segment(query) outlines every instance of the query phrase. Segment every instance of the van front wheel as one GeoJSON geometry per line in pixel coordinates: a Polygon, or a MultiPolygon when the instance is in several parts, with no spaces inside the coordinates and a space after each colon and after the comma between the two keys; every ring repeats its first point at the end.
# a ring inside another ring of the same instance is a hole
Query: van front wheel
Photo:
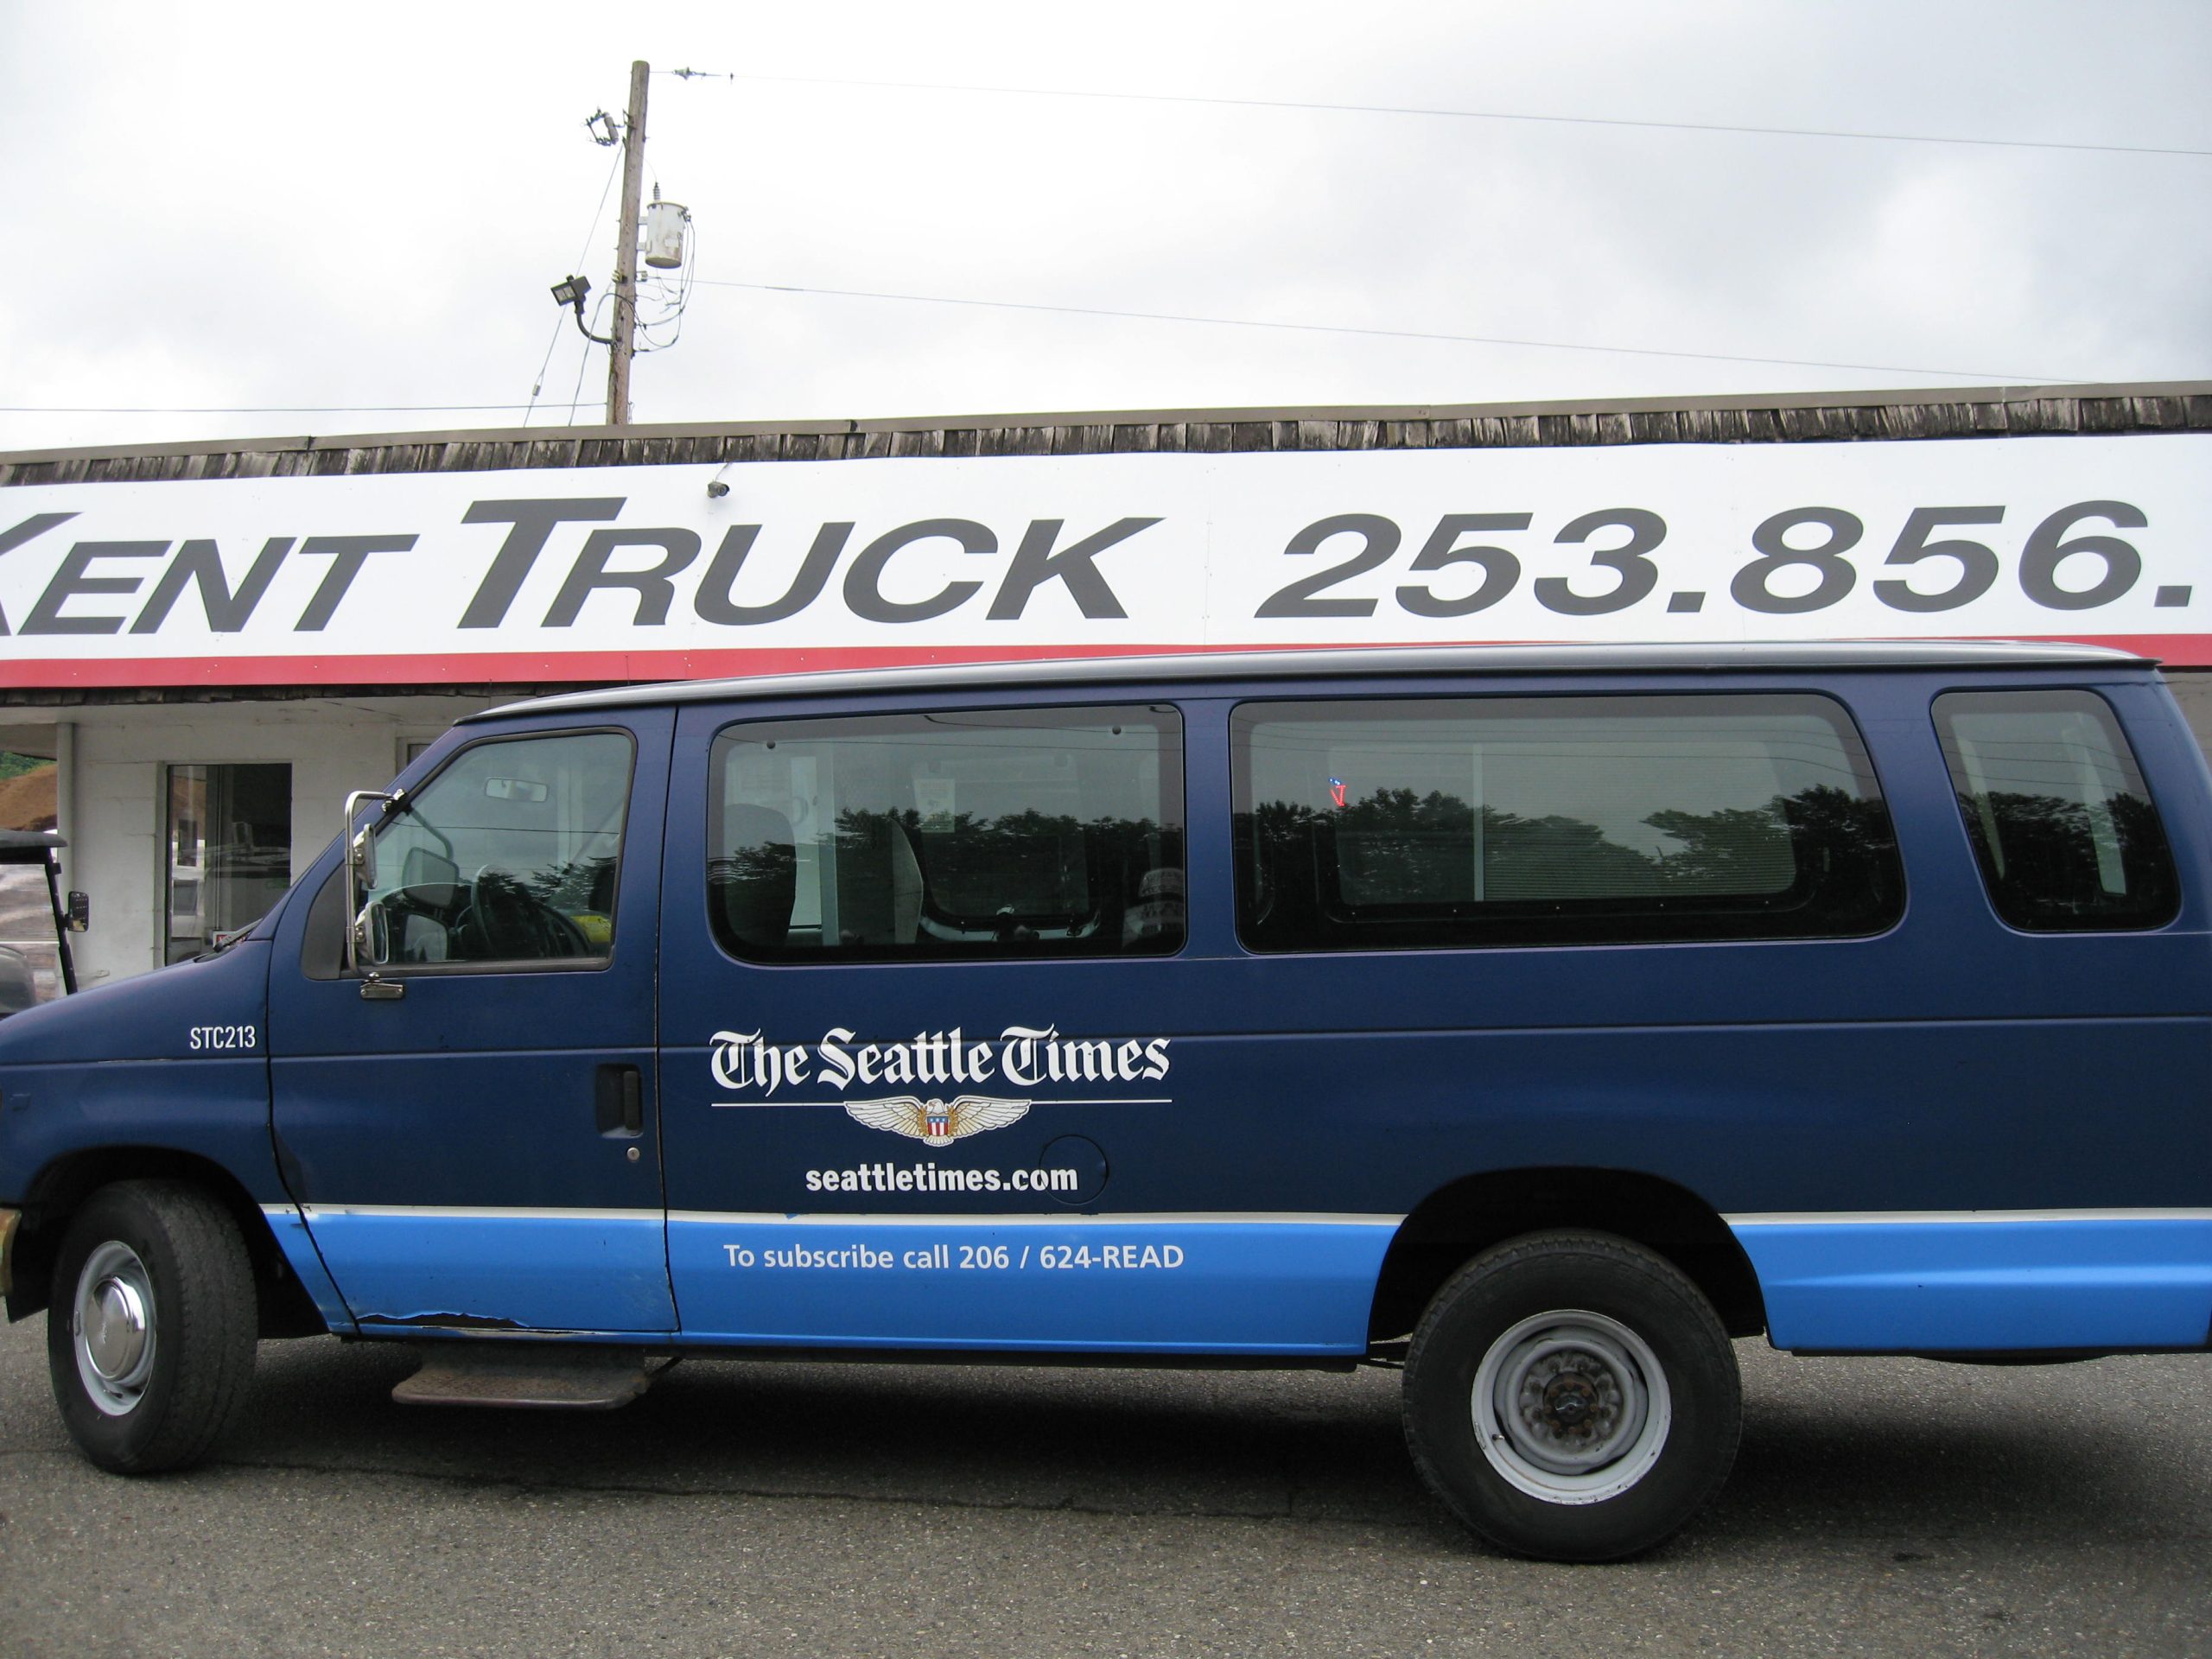
{"type": "Polygon", "coordinates": [[[244,1243],[231,1214],[204,1192],[171,1180],[118,1182],[93,1194],[67,1226],[56,1259],[47,1320],[50,1381],[67,1428],[91,1461],[117,1473],[152,1473],[183,1466],[202,1458],[236,1417],[245,1401],[253,1362],[257,1321],[254,1281],[244,1243]]]}
{"type": "Polygon", "coordinates": [[[1484,1252],[1447,1281],[1423,1316],[1408,1357],[1403,1394],[1404,1429],[1422,1478],[1466,1526],[1490,1542],[1517,1554],[1570,1562],[1618,1560],[1655,1547],[1682,1526],[1725,1481],[1740,1433],[1740,1383],[1732,1345],[1708,1302],[1682,1274],[1655,1254],[1611,1235],[1561,1232],[1524,1236],[1484,1252]]]}

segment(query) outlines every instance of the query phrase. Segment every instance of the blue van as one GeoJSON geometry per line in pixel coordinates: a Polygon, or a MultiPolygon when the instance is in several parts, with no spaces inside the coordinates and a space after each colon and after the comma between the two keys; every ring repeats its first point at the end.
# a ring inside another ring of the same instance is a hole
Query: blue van
{"type": "Polygon", "coordinates": [[[1154,658],[693,683],[558,696],[471,717],[346,818],[346,832],[246,936],[196,960],[13,1016],[0,1027],[0,1275],[14,1319],[47,1310],[53,1386],[71,1433],[96,1464],[131,1473],[201,1456],[238,1415],[257,1338],[309,1333],[417,1344],[426,1364],[397,1391],[414,1401],[618,1403],[670,1356],[1014,1354],[1044,1363],[1402,1366],[1410,1452],[1440,1499],[1482,1538],[1533,1556],[1613,1560],[1669,1536],[1726,1479],[1740,1432],[1734,1337],[1796,1351],[2018,1361],[2212,1345],[2212,779],[2152,663],[2091,647],[1974,643],[1377,651],[1154,658]]]}

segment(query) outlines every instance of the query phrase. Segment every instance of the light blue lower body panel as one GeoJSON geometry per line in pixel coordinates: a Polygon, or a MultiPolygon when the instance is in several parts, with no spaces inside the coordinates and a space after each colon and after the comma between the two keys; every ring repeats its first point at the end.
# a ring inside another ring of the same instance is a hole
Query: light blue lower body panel
{"type": "Polygon", "coordinates": [[[668,1335],[675,1329],[661,1211],[446,1210],[302,1205],[304,1223],[362,1335],[411,1326],[485,1332],[668,1335]]]}
{"type": "Polygon", "coordinates": [[[2134,1213],[1968,1212],[1953,1215],[1742,1216],[1726,1218],[1759,1277],[1772,1344],[1779,1348],[1873,1352],[2204,1347],[2212,1335],[2212,1211],[2134,1213]]]}
{"type": "Polygon", "coordinates": [[[319,1255],[298,1207],[291,1205],[265,1205],[261,1208],[288,1266],[331,1330],[340,1334],[354,1335],[357,1326],[319,1255]]]}
{"type": "Polygon", "coordinates": [[[1352,1357],[1365,1351],[1369,1314],[1380,1265],[1400,1221],[1396,1217],[1205,1216],[974,1217],[710,1215],[677,1212],[669,1218],[669,1259],[685,1341],[766,1345],[1352,1357]]]}

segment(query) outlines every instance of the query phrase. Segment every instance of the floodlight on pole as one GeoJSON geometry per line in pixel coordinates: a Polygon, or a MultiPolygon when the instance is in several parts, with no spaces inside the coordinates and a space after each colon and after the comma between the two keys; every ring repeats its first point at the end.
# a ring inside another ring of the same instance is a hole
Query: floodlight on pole
{"type": "Polygon", "coordinates": [[[551,287],[550,292],[556,303],[572,308],[579,328],[587,339],[603,345],[613,345],[611,338],[593,334],[586,324],[583,306],[591,289],[588,278],[573,274],[551,287]]]}

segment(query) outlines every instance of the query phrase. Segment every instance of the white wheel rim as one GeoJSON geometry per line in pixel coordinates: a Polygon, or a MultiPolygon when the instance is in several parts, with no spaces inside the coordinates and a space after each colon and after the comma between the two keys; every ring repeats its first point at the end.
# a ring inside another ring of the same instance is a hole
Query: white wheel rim
{"type": "Polygon", "coordinates": [[[1548,1503],[1591,1504],[1618,1496],[1646,1476],[1664,1449],[1671,1425],[1671,1397],[1664,1372],[1649,1344],[1632,1329],[1605,1315],[1582,1310],[1556,1310],[1526,1318],[1501,1334],[1484,1353],[1473,1381],[1471,1406],[1478,1442],[1492,1468],[1517,1490],[1548,1503]]]}
{"type": "Polygon", "coordinates": [[[73,1344],[78,1373],[87,1397],[105,1415],[123,1416],[136,1408],[143,1397],[153,1370],[156,1351],[155,1300],[148,1270],[137,1253],[120,1242],[110,1240],[92,1250],[79,1274],[71,1314],[73,1344]]]}

